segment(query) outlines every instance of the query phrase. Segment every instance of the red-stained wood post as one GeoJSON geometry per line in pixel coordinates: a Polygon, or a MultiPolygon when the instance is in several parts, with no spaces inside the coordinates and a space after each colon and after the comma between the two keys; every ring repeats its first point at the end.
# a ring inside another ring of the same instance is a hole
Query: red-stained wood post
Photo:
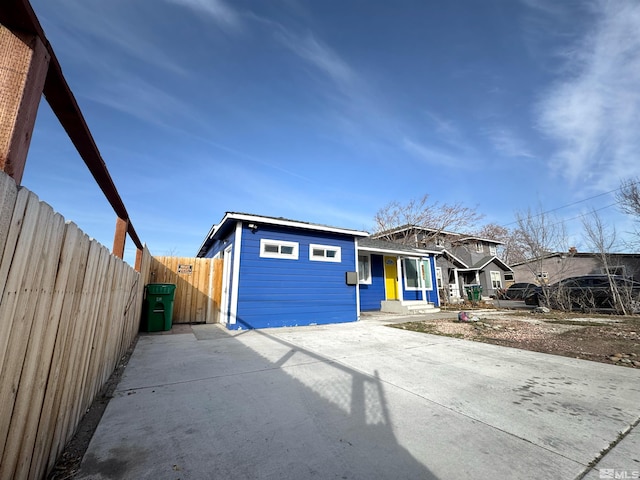
{"type": "Polygon", "coordinates": [[[138,248],[136,252],[135,264],[134,269],[138,272],[142,271],[141,270],[143,254],[143,249],[138,248]]]}
{"type": "Polygon", "coordinates": [[[38,37],[11,31],[0,24],[0,169],[13,178],[19,186],[21,182],[40,100],[42,95],[50,59],[46,48],[38,37]]]}
{"type": "Polygon", "coordinates": [[[129,221],[124,219],[118,218],[116,223],[116,227],[114,239],[114,243],[112,253],[115,256],[122,259],[124,257],[124,253],[126,238],[127,230],[129,225],[129,221]]]}

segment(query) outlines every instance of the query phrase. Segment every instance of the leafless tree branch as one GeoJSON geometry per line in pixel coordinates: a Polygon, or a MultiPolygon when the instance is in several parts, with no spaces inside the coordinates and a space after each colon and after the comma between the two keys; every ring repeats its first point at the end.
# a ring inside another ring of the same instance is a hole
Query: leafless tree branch
{"type": "Polygon", "coordinates": [[[477,212],[475,208],[468,207],[459,202],[451,204],[437,202],[429,202],[429,195],[426,194],[419,198],[409,200],[406,205],[394,200],[377,211],[374,217],[374,230],[381,238],[407,244],[417,244],[416,232],[411,227],[423,227],[433,231],[427,237],[421,236],[420,241],[425,242],[436,236],[443,231],[467,231],[473,228],[483,216],[477,212]],[[409,228],[401,232],[395,232],[393,236],[390,231],[404,226],[409,228]]]}

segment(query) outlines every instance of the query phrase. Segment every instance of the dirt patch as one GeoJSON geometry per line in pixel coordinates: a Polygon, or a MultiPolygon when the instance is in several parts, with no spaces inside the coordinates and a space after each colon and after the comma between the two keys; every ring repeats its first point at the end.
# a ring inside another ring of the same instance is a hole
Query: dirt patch
{"type": "Polygon", "coordinates": [[[432,319],[392,325],[392,327],[433,334],[442,335],[521,349],[613,364],[634,368],[640,368],[640,317],[629,317],[598,315],[590,316],[555,313],[547,314],[497,314],[485,315],[468,312],[471,318],[476,317],[477,321],[463,322],[457,321],[457,315],[451,318],[432,319]]]}

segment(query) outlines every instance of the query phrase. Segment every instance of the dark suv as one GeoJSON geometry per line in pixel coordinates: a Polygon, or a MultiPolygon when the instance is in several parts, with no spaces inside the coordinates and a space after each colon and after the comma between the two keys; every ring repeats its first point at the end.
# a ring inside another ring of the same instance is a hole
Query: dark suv
{"type": "Polygon", "coordinates": [[[568,310],[587,310],[616,308],[613,291],[610,284],[610,279],[614,283],[616,291],[627,313],[640,312],[640,283],[631,280],[620,276],[594,275],[587,275],[576,277],[571,277],[548,286],[537,287],[533,294],[525,298],[525,304],[532,305],[548,306],[555,309],[568,310]]]}

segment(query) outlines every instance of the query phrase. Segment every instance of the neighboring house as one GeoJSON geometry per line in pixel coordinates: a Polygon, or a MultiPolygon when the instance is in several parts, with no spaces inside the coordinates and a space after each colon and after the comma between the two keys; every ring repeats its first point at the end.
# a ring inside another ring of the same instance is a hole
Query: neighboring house
{"type": "MultiPolygon", "coordinates": [[[[593,274],[600,274],[607,273],[604,267],[600,256],[595,253],[580,253],[572,249],[568,252],[558,252],[550,253],[541,259],[517,263],[512,266],[516,282],[527,282],[539,284],[551,284],[569,277],[593,274]]],[[[609,273],[626,277],[640,282],[640,254],[616,254],[608,255],[608,267],[609,273]]]]}
{"type": "Polygon", "coordinates": [[[499,289],[504,288],[514,281],[512,268],[497,256],[497,248],[504,243],[497,241],[453,232],[443,231],[411,225],[407,225],[376,234],[374,237],[436,251],[436,273],[441,302],[451,302],[455,303],[467,297],[467,287],[478,285],[482,286],[482,296],[486,298],[494,296],[499,289]]]}
{"type": "Polygon", "coordinates": [[[240,213],[227,212],[219,224],[212,227],[200,248],[197,257],[223,258],[222,289],[220,320],[230,329],[243,329],[350,322],[358,320],[362,310],[382,310],[395,311],[401,307],[433,308],[439,304],[434,288],[436,278],[432,252],[369,240],[367,232],[279,218],[240,213]]]}

